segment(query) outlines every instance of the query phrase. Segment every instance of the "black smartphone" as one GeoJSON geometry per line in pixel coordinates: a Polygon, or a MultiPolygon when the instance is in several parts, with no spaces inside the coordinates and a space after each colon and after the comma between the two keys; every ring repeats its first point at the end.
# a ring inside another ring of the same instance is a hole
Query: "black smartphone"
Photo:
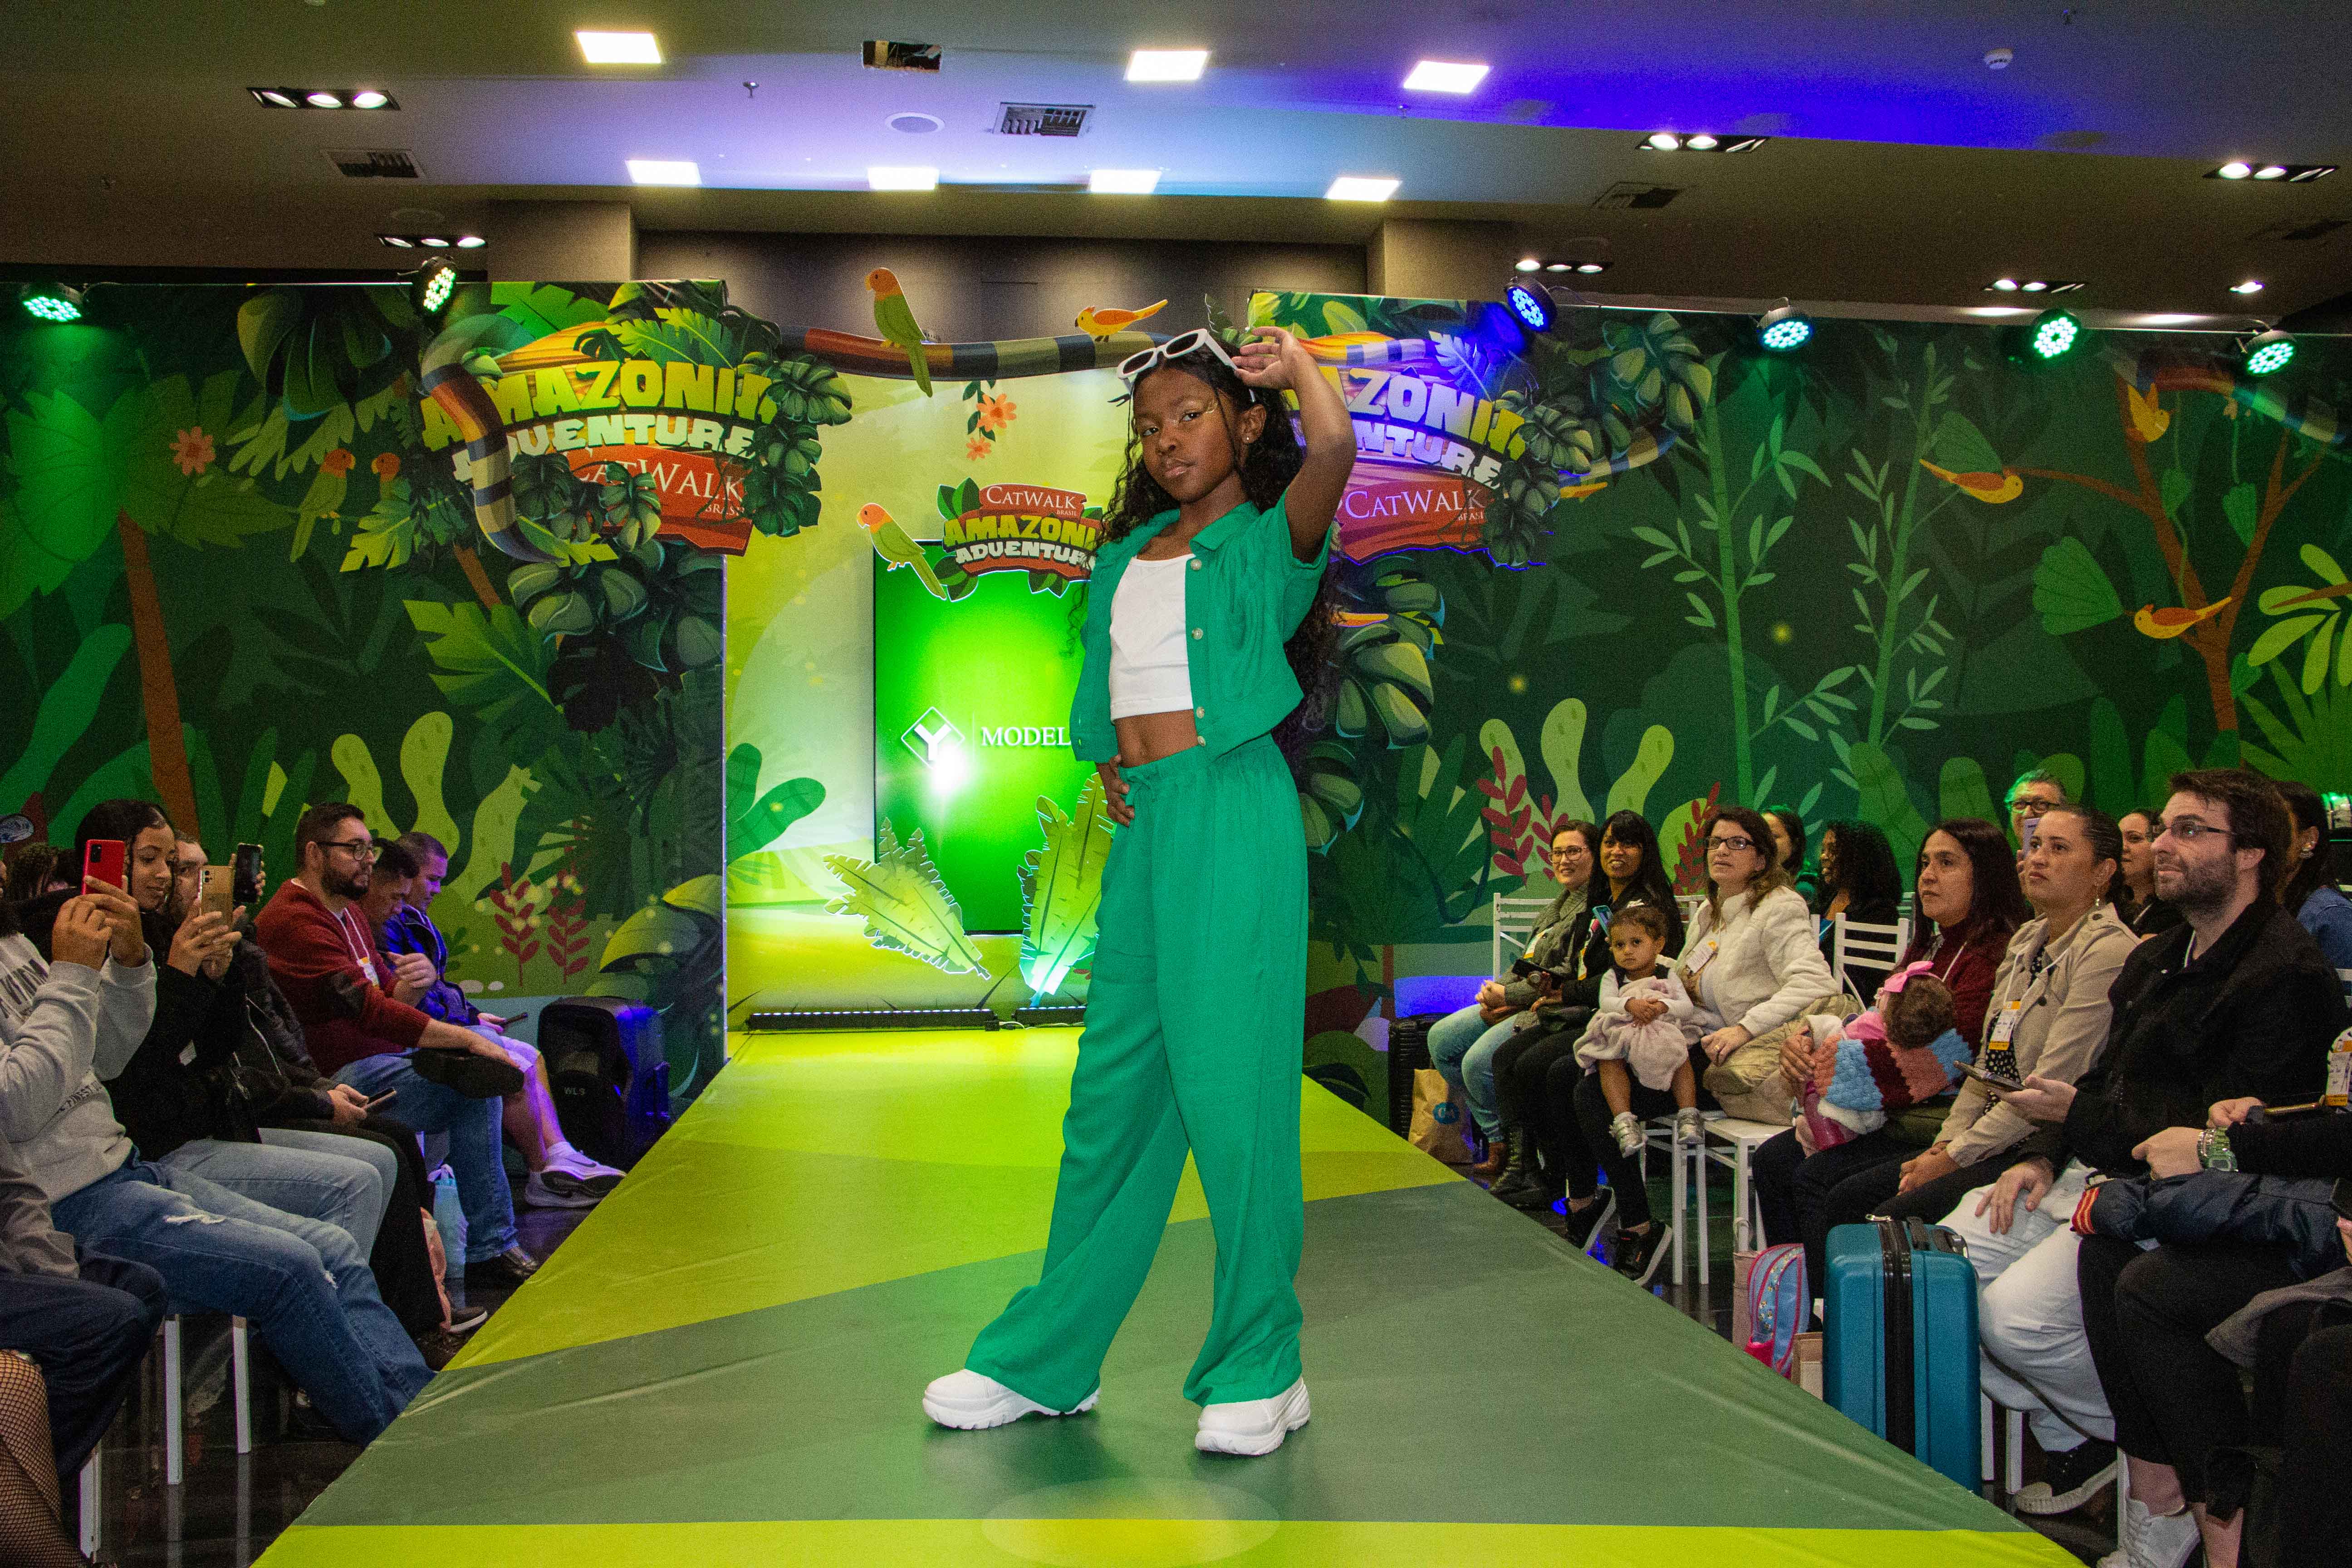
{"type": "Polygon", "coordinates": [[[236,847],[232,865],[231,896],[234,904],[250,909],[258,905],[262,895],[261,881],[263,864],[261,845],[250,843],[240,843],[236,847]]]}
{"type": "Polygon", "coordinates": [[[394,1100],[397,1096],[398,1091],[395,1088],[366,1100],[364,1110],[372,1112],[394,1100]]]}
{"type": "Polygon", "coordinates": [[[1514,976],[1522,979],[1529,978],[1538,972],[1538,966],[1525,957],[1520,957],[1513,961],[1512,971],[1514,976]]]}
{"type": "Polygon", "coordinates": [[[2352,1222],[2352,1176],[2339,1179],[2335,1183],[2332,1192],[2332,1206],[2337,1216],[2352,1222]]]}
{"type": "Polygon", "coordinates": [[[1993,1089],[2006,1092],[2021,1091],[2026,1087],[2021,1080],[1994,1073],[1981,1068],[1971,1062],[1959,1063],[1959,1069],[1963,1074],[1993,1089]]]}

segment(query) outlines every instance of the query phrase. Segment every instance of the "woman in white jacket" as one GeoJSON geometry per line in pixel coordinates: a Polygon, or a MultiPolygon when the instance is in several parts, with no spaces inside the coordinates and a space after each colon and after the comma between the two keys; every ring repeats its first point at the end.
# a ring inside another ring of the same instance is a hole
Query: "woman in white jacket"
{"type": "MultiPolygon", "coordinates": [[[[1791,871],[1778,865],[1773,835],[1759,812],[1726,805],[1710,816],[1702,828],[1706,845],[1707,899],[1692,921],[1676,972],[1698,1009],[1702,1036],[1693,1048],[1694,1069],[1721,1061],[1759,1036],[1797,1016],[1801,1008],[1839,989],[1820,952],[1815,919],[1792,885],[1791,871]]],[[[1653,1223],[1636,1160],[1620,1153],[1609,1131],[1612,1114],[1595,1078],[1588,1076],[1577,1090],[1577,1111],[1590,1148],[1600,1153],[1618,1205],[1619,1239],[1612,1258],[1619,1272],[1646,1287],[1672,1239],[1673,1226],[1653,1223]]],[[[1636,1086],[1632,1110],[1644,1120],[1675,1110],[1671,1095],[1636,1086]]]]}

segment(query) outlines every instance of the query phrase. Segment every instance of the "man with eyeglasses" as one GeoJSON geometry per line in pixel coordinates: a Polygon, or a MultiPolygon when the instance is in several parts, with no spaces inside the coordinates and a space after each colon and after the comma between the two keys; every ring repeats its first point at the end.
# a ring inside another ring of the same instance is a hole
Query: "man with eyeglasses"
{"type": "Polygon", "coordinates": [[[2037,769],[2020,775],[2013,784],[2006,803],[2010,815],[2012,835],[2021,856],[2035,820],[2045,813],[2067,803],[2063,786],[2048,772],[2037,769]]]}
{"type": "Polygon", "coordinates": [[[280,886],[254,925],[276,979],[296,1013],[318,1068],[374,1099],[393,1093],[388,1113],[419,1131],[448,1133],[448,1160],[467,1220],[466,1271],[469,1280],[520,1285],[539,1265],[519,1244],[499,1140],[503,1096],[520,1088],[520,1075],[498,1047],[477,1033],[426,1016],[394,994],[402,984],[358,906],[369,889],[377,848],[361,811],[345,803],[310,806],[298,822],[295,837],[299,873],[280,886]]]}
{"type": "MultiPolygon", "coordinates": [[[[2215,1102],[2251,1096],[2274,1105],[2313,1099],[2322,1087],[2326,1050],[2347,1020],[2339,981],[2313,940],[2275,896],[2290,868],[2288,808],[2266,778],[2242,769],[2176,773],[2154,846],[2156,891],[2183,915],[2183,926],[2146,939],[2126,961],[2110,990],[2111,1023],[2099,1058],[2074,1086],[2035,1076],[2000,1100],[2042,1126],[2018,1147],[2025,1157],[1993,1185],[1968,1194],[1944,1223],[1961,1235],[1979,1279],[1984,1391],[2000,1405],[2030,1411],[2039,1444],[2053,1457],[2047,1492],[2025,1505],[2042,1513],[2078,1506],[2114,1476],[2116,1436],[2140,1461],[2165,1458],[2134,1409],[2111,1406],[2098,1367],[2116,1332],[2116,1265],[2069,1226],[2091,1176],[2147,1174],[2138,1147],[2169,1126],[2202,1126],[2215,1102]]],[[[2149,1513],[2136,1478],[2130,1518],[2131,1563],[2177,1568],[2197,1539],[2187,1513],[2149,1513]]]]}

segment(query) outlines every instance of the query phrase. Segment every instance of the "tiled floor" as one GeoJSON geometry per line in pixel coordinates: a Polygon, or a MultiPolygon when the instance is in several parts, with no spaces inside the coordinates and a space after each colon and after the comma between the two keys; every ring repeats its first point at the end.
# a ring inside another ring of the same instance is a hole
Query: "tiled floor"
{"type": "MultiPolygon", "coordinates": [[[[184,1351],[191,1413],[206,1402],[210,1407],[191,1415],[182,1486],[166,1486],[160,1412],[160,1355],[150,1357],[142,1384],[118,1418],[105,1447],[100,1560],[129,1568],[245,1568],[343,1471],[360,1449],[344,1443],[293,1441],[277,1436],[278,1402],[258,1377],[254,1393],[254,1448],[242,1458],[235,1452],[233,1407],[226,1390],[226,1324],[205,1336],[193,1321],[184,1351]]],[[[588,1211],[523,1209],[517,1183],[518,1227],[523,1247],[543,1259],[561,1245],[588,1211]]],[[[482,1288],[471,1293],[472,1303],[497,1310],[512,1291],[482,1288]]]]}

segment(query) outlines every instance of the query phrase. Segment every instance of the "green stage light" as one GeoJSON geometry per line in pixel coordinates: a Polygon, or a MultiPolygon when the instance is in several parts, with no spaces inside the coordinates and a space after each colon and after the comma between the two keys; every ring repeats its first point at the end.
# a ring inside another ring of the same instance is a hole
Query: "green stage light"
{"type": "Polygon", "coordinates": [[[1810,342],[1814,330],[1810,318],[1791,306],[1784,304],[1766,313],[1759,319],[1759,342],[1766,351],[1777,353],[1791,353],[1810,342]]]}
{"type": "Polygon", "coordinates": [[[83,291],[60,285],[46,286],[28,285],[20,291],[19,300],[23,309],[37,320],[56,323],[68,323],[82,319],[83,291]]]}
{"type": "Polygon", "coordinates": [[[2291,334],[2272,329],[2250,340],[2243,346],[2241,363],[2242,371],[2249,376],[2264,376],[2284,369],[2295,356],[2295,345],[2291,334]]]}
{"type": "Polygon", "coordinates": [[[2072,352],[2081,341],[2082,328],[2078,320],[2066,311],[2054,310],[2042,313],[2032,324],[2028,340],[2029,352],[2034,359],[2044,362],[2055,361],[2072,352]]]}
{"type": "Polygon", "coordinates": [[[457,269],[445,259],[436,258],[427,261],[412,274],[412,284],[415,304],[420,310],[428,315],[437,315],[448,306],[458,279],[457,269]]]}

